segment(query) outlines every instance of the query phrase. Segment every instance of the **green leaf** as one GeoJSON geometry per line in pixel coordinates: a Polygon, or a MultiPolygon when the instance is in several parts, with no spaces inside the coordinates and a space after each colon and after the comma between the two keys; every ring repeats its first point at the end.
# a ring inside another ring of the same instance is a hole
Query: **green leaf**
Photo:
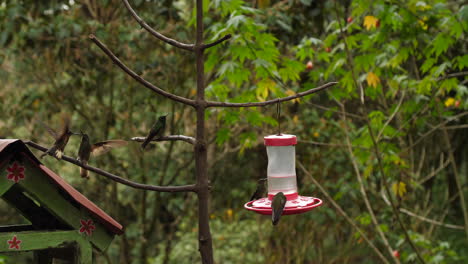
{"type": "Polygon", "coordinates": [[[466,21],[464,22],[468,21],[468,5],[463,5],[460,10],[459,9],[458,15],[461,21],[466,21]]]}
{"type": "Polygon", "coordinates": [[[372,125],[377,127],[381,127],[383,124],[383,120],[384,122],[385,117],[384,113],[380,111],[372,111],[368,116],[372,125]]]}
{"type": "Polygon", "coordinates": [[[456,59],[456,64],[459,70],[464,70],[462,69],[468,68],[468,55],[464,55],[462,56],[458,56],[456,59]]]}
{"type": "Polygon", "coordinates": [[[254,57],[254,55],[247,46],[235,45],[231,45],[229,49],[229,50],[231,53],[234,60],[239,60],[242,64],[245,60],[246,59],[253,59],[254,57]]]}
{"type": "Polygon", "coordinates": [[[424,73],[428,72],[429,68],[430,70],[432,66],[433,66],[436,61],[437,60],[433,58],[430,58],[426,59],[421,67],[422,74],[423,73],[424,73]]]}
{"type": "Polygon", "coordinates": [[[453,45],[454,39],[442,33],[441,33],[437,35],[432,44],[433,48],[431,49],[431,53],[434,53],[435,51],[436,56],[438,56],[444,52],[446,52],[450,45],[451,47],[452,43],[453,45]]]}
{"type": "MultiPolygon", "coordinates": [[[[239,28],[240,25],[244,23],[247,19],[248,18],[243,15],[234,15],[226,22],[227,27],[234,28],[239,28]]],[[[235,14],[234,12],[233,14],[235,14]]]]}
{"type": "Polygon", "coordinates": [[[218,130],[216,134],[216,142],[218,145],[222,145],[223,144],[227,141],[228,141],[231,135],[231,130],[228,128],[222,128],[218,130]]]}
{"type": "Polygon", "coordinates": [[[451,63],[449,62],[445,62],[436,67],[435,67],[431,70],[431,74],[435,77],[439,77],[439,76],[447,71],[447,69],[451,67],[451,63]]]}
{"type": "Polygon", "coordinates": [[[223,76],[229,73],[235,72],[234,71],[237,66],[238,68],[238,64],[236,62],[230,61],[226,61],[228,62],[223,63],[220,67],[218,71],[218,75],[221,76],[223,76]]]}
{"type": "Polygon", "coordinates": [[[310,6],[313,0],[300,0],[301,3],[307,6],[310,6]]]}
{"type": "Polygon", "coordinates": [[[285,67],[280,69],[279,73],[284,82],[291,80],[291,81],[295,81],[299,79],[299,73],[303,71],[305,69],[305,65],[295,60],[286,59],[284,62],[285,67]]]}

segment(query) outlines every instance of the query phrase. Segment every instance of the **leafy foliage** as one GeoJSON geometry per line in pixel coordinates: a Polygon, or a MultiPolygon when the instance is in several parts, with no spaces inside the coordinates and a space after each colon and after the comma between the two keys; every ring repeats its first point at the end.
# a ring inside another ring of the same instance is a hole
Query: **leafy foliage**
{"type": "MultiPolygon", "coordinates": [[[[388,260],[392,260],[376,228],[382,229],[392,249],[398,250],[404,263],[417,262],[417,256],[404,237],[404,230],[396,223],[395,213],[382,196],[395,202],[410,237],[427,263],[464,263],[467,259],[464,210],[460,197],[467,197],[466,179],[466,131],[468,103],[467,74],[468,62],[467,47],[468,7],[460,0],[397,1],[376,0],[330,1],[263,1],[215,0],[205,2],[207,41],[213,41],[227,34],[234,35],[229,42],[209,49],[206,56],[207,85],[206,94],[210,100],[236,102],[263,101],[297,93],[331,80],[339,81],[339,85],[323,93],[282,104],[280,119],[276,119],[276,106],[260,109],[210,109],[208,115],[209,171],[212,183],[212,227],[216,258],[219,263],[329,263],[380,262],[375,253],[330,203],[313,212],[283,218],[277,228],[271,228],[268,219],[246,212],[242,207],[254,190],[257,179],[265,176],[267,162],[261,136],[277,132],[278,120],[283,132],[298,135],[297,158],[367,235],[388,260]],[[369,197],[377,225],[363,202],[362,188],[369,197]],[[404,210],[437,222],[428,222],[408,214],[404,210]],[[363,184],[358,182],[356,173],[362,174],[363,184]],[[385,193],[385,181],[391,189],[385,193]]],[[[119,1],[21,1],[0,1],[0,53],[1,103],[0,137],[30,139],[46,145],[53,141],[36,120],[47,122],[52,127],[59,124],[60,111],[72,113],[72,129],[86,131],[96,140],[144,136],[159,113],[172,113],[168,118],[168,134],[195,135],[194,112],[154,95],[125,76],[86,38],[89,33],[95,33],[128,65],[143,77],[176,94],[195,98],[194,55],[173,48],[154,39],[137,25],[119,1]]],[[[145,193],[121,186],[94,175],[89,181],[79,180],[77,167],[45,158],[44,163],[69,181],[126,226],[126,234],[113,243],[107,254],[114,263],[197,263],[195,196],[145,193]]],[[[95,160],[94,165],[139,182],[164,185],[193,183],[193,159],[190,147],[180,143],[164,142],[143,154],[136,143],[95,160]]],[[[131,1],[139,14],[148,24],[178,40],[192,43],[194,22],[193,1],[165,1],[131,1]]],[[[300,194],[324,197],[310,179],[297,170],[300,194]]],[[[22,221],[3,204],[0,224],[22,221]]],[[[72,138],[65,154],[75,155],[80,140],[72,138]]],[[[101,255],[97,263],[106,263],[101,255]]]]}

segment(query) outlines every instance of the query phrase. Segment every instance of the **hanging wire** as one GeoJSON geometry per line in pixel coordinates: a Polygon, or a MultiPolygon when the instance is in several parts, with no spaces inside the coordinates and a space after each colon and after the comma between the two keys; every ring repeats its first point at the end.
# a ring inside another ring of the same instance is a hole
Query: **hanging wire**
{"type": "Polygon", "coordinates": [[[280,100],[278,97],[277,108],[277,116],[278,130],[278,134],[276,135],[280,136],[281,134],[280,116],[281,114],[281,105],[280,100]]]}

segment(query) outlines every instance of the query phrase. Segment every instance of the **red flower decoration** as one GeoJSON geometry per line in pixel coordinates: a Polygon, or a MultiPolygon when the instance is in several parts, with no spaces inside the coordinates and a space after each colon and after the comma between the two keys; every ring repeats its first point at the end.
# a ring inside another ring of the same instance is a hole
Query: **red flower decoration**
{"type": "Polygon", "coordinates": [[[95,230],[95,225],[94,225],[92,220],[90,219],[86,220],[88,221],[84,220],[80,220],[81,226],[80,230],[79,231],[80,233],[84,233],[91,237],[93,230],[95,230]]]}
{"type": "Polygon", "coordinates": [[[7,242],[9,245],[9,249],[13,249],[20,250],[20,245],[22,242],[21,240],[17,239],[17,238],[15,234],[12,239],[7,241],[7,242]]]}
{"type": "Polygon", "coordinates": [[[13,181],[16,183],[25,178],[25,174],[24,173],[25,169],[24,166],[18,165],[17,161],[16,163],[15,161],[11,166],[7,168],[7,173],[8,171],[7,178],[8,179],[13,181]]]}

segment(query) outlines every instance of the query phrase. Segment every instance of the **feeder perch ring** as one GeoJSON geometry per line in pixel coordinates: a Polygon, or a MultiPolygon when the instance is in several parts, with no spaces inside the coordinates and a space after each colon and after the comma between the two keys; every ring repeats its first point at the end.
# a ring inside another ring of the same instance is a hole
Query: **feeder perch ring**
{"type": "MultiPolygon", "coordinates": [[[[284,209],[283,215],[288,215],[304,213],[322,205],[323,201],[320,199],[313,197],[302,196],[298,196],[297,198],[292,200],[288,200],[284,209]]],[[[245,209],[264,215],[272,215],[271,200],[266,197],[260,199],[248,202],[244,206],[245,209]]]]}

